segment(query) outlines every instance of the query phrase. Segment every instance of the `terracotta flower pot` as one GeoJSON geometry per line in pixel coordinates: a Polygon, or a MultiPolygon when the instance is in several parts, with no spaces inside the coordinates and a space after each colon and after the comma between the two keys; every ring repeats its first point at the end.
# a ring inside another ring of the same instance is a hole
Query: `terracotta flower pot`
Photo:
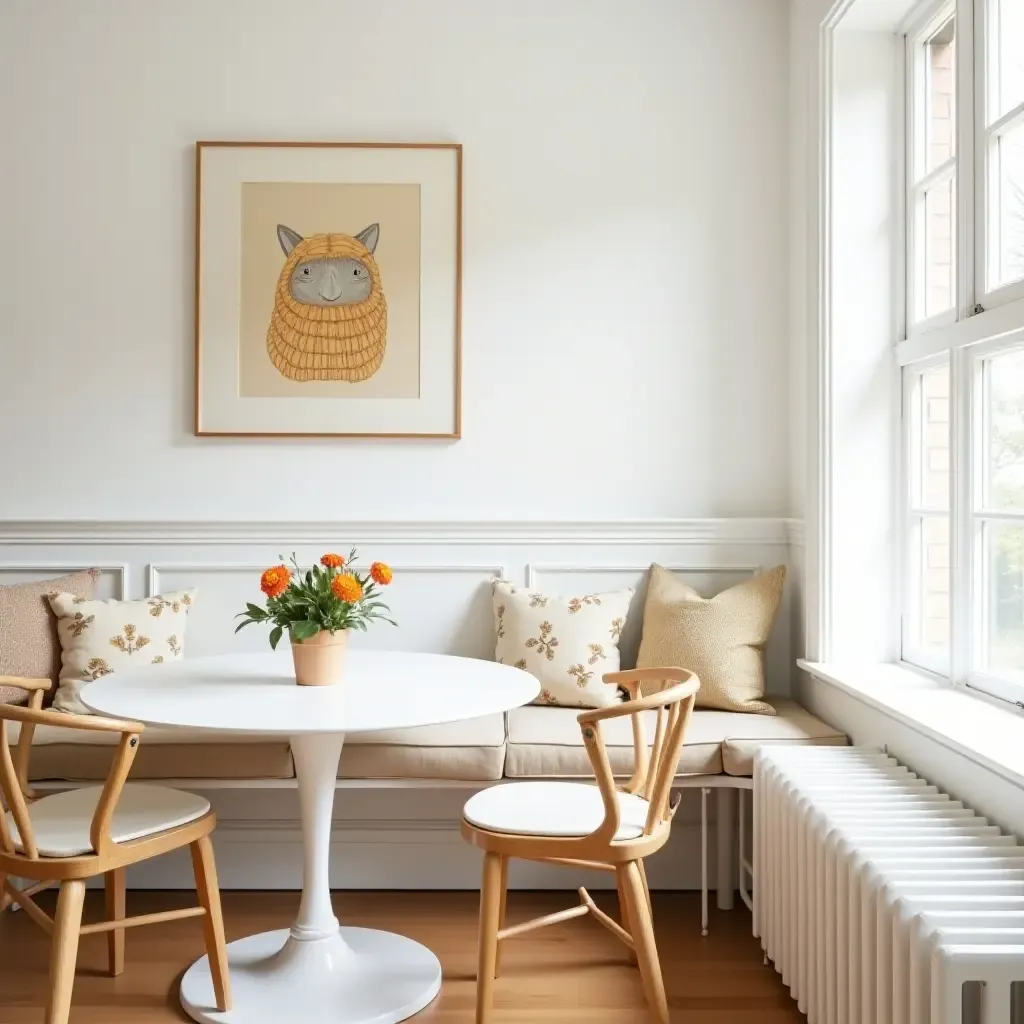
{"type": "Polygon", "coordinates": [[[297,684],[312,686],[334,685],[341,682],[347,653],[347,632],[343,629],[333,633],[322,630],[311,638],[291,643],[297,684]]]}

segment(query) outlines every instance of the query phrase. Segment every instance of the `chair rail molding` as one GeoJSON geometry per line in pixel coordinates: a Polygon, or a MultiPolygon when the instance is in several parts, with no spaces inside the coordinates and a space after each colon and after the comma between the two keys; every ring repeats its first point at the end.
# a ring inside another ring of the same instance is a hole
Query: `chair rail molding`
{"type": "Polygon", "coordinates": [[[575,521],[328,521],[174,521],[0,520],[0,546],[51,544],[109,544],[130,545],[162,543],[276,545],[286,541],[295,544],[338,542],[339,535],[362,543],[479,545],[484,544],[571,544],[590,543],[647,545],[658,541],[671,544],[731,544],[736,545],[787,544],[793,520],[782,517],[751,518],[643,519],[575,521]]]}

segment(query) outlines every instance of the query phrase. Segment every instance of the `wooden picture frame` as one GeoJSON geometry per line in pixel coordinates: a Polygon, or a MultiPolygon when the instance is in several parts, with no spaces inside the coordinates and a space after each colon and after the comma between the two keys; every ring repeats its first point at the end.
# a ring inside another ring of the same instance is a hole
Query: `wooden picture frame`
{"type": "Polygon", "coordinates": [[[410,143],[202,141],[196,143],[195,359],[195,435],[223,437],[385,437],[457,440],[461,435],[462,146],[456,143],[410,143]]]}

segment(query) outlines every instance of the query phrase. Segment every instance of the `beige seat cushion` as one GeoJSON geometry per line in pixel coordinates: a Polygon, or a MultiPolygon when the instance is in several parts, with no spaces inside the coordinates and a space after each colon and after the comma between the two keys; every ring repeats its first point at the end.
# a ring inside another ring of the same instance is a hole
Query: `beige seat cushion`
{"type": "MultiPolygon", "coordinates": [[[[40,856],[59,858],[83,856],[95,852],[90,836],[91,824],[104,787],[92,786],[44,797],[30,804],[28,808],[32,836],[40,856]]],[[[124,843],[186,824],[205,815],[210,809],[209,801],[193,794],[158,786],[128,784],[123,789],[110,822],[109,833],[113,843],[124,843]]],[[[12,839],[18,849],[22,849],[22,839],[13,815],[9,813],[7,819],[12,839]]]]}
{"type": "MultiPolygon", "coordinates": [[[[847,742],[845,735],[812,715],[793,701],[774,698],[778,713],[775,717],[700,709],[693,712],[677,774],[724,774],[751,776],[754,753],[762,743],[800,743],[842,745],[847,742]]],[[[577,720],[578,711],[562,708],[528,706],[509,711],[509,745],[506,760],[506,776],[521,778],[556,777],[593,777],[577,720]]],[[[613,770],[621,778],[633,771],[633,749],[630,721],[624,718],[602,723],[601,728],[613,770]]],[[[645,716],[645,730],[649,744],[654,738],[654,712],[645,716]]]]}
{"type": "MultiPolygon", "coordinates": [[[[287,739],[253,735],[149,727],[144,731],[130,776],[130,780],[205,779],[280,779],[294,777],[294,767],[287,739]]],[[[36,729],[29,766],[30,780],[95,781],[106,779],[119,734],[76,730],[52,726],[41,726],[36,729]]],[[[18,723],[8,722],[8,733],[13,743],[18,735],[18,723]]]]}
{"type": "MultiPolygon", "coordinates": [[[[606,818],[601,790],[593,784],[558,781],[522,781],[489,787],[471,797],[463,809],[466,822],[484,830],[505,834],[565,838],[584,837],[597,830],[606,818]]],[[[649,802],[636,794],[616,793],[619,809],[619,827],[614,836],[614,841],[626,841],[639,838],[643,833],[649,810],[649,802]]]]}
{"type": "Polygon", "coordinates": [[[345,738],[338,777],[349,778],[408,778],[483,781],[494,781],[502,777],[505,762],[506,738],[504,715],[497,714],[471,720],[433,726],[351,735],[345,738]]]}
{"type": "MultiPolygon", "coordinates": [[[[0,586],[0,674],[28,678],[50,678],[55,684],[61,668],[61,648],[57,633],[57,621],[46,598],[50,594],[65,592],[79,598],[91,598],[99,570],[88,570],[48,580],[0,586]]],[[[0,685],[0,703],[25,704],[28,698],[27,690],[0,685]]]]}

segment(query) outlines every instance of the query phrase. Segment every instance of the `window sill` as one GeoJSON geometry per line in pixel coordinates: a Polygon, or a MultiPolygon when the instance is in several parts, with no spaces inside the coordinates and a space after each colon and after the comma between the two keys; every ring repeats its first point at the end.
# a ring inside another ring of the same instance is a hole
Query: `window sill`
{"type": "Polygon", "coordinates": [[[855,666],[809,662],[801,659],[797,665],[815,678],[882,712],[1016,785],[1024,787],[1024,716],[974,693],[939,682],[898,664],[882,664],[855,666]]]}

